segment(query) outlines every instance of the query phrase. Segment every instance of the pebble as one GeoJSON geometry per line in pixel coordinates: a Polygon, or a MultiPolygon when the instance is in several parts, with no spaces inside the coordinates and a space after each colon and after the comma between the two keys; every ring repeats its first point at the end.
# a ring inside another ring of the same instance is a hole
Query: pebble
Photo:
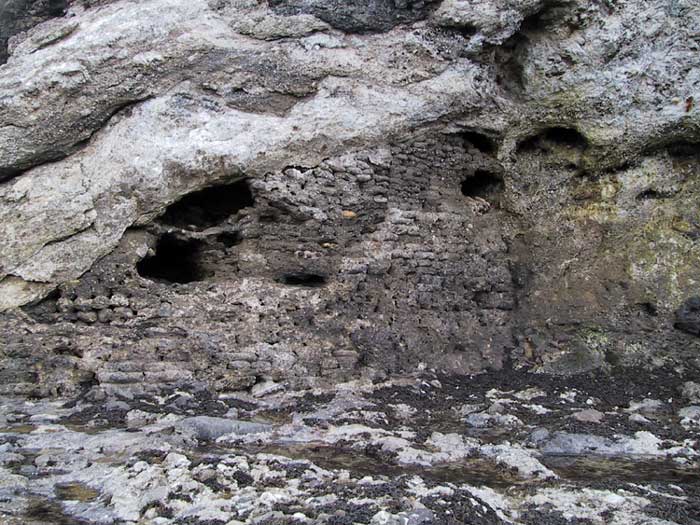
{"type": "Polygon", "coordinates": [[[582,422],[591,423],[600,423],[605,416],[602,412],[594,409],[586,409],[575,413],[571,416],[575,419],[582,422]]]}

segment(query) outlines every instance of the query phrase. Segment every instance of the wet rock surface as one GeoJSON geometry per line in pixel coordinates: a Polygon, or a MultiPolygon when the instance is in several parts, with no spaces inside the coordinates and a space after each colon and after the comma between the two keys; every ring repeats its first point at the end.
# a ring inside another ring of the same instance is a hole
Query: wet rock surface
{"type": "Polygon", "coordinates": [[[689,427],[682,418],[689,408],[678,394],[678,377],[667,370],[648,375],[638,370],[632,375],[574,376],[570,382],[556,382],[538,375],[514,371],[466,376],[426,373],[387,382],[354,382],[302,393],[274,393],[258,398],[246,394],[212,396],[208,393],[177,390],[163,396],[111,396],[94,388],[78,400],[29,401],[19,398],[2,398],[0,517],[7,524],[106,523],[201,524],[276,523],[434,523],[445,524],[648,523],[693,525],[700,518],[699,419],[689,427]],[[645,421],[630,416],[653,404],[640,399],[651,380],[661,385],[654,411],[645,410],[645,421]],[[469,415],[487,414],[508,418],[509,424],[473,425],[469,415]],[[605,421],[576,419],[582,411],[597,411],[605,421]],[[619,386],[624,381],[631,383],[627,398],[619,386]]]}

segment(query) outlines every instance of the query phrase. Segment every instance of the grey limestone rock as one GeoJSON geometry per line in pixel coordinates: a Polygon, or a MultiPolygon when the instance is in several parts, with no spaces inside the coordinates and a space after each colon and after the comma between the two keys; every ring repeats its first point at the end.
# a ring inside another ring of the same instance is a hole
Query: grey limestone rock
{"type": "Polygon", "coordinates": [[[207,416],[196,416],[186,418],[176,424],[176,428],[180,431],[191,435],[199,441],[213,441],[222,436],[229,434],[242,435],[252,433],[264,432],[270,430],[272,427],[266,424],[234,420],[223,418],[207,416]]]}

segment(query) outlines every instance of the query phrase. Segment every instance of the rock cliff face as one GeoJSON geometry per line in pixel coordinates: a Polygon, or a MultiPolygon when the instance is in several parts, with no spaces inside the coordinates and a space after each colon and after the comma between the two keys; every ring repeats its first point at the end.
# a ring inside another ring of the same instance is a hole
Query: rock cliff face
{"type": "Polygon", "coordinates": [[[95,385],[110,391],[155,391],[173,386],[200,385],[224,394],[273,383],[292,388],[326,385],[360,376],[379,378],[430,368],[461,373],[513,367],[563,375],[622,366],[678,366],[700,370],[700,291],[700,110],[700,6],[690,0],[564,1],[396,1],[254,0],[42,1],[6,0],[0,7],[0,42],[8,41],[8,55],[0,70],[0,350],[3,393],[40,395],[77,393],[95,385]]]}
{"type": "Polygon", "coordinates": [[[688,0],[0,0],[0,524],[5,525],[482,525],[699,525],[700,502],[700,2],[688,0]]]}

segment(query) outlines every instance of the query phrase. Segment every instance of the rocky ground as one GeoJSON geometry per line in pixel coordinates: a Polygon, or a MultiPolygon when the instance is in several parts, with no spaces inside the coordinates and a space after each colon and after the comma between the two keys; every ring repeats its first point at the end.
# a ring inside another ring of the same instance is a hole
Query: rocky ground
{"type": "Polygon", "coordinates": [[[548,376],[512,371],[466,376],[441,375],[425,370],[418,375],[385,382],[357,381],[303,393],[284,392],[272,381],[249,395],[212,396],[210,392],[174,390],[163,396],[108,395],[96,388],[75,401],[2,398],[0,432],[0,522],[7,524],[274,524],[299,523],[352,524],[623,524],[700,524],[700,385],[670,370],[626,369],[604,377],[583,375],[557,381],[548,376]]]}

